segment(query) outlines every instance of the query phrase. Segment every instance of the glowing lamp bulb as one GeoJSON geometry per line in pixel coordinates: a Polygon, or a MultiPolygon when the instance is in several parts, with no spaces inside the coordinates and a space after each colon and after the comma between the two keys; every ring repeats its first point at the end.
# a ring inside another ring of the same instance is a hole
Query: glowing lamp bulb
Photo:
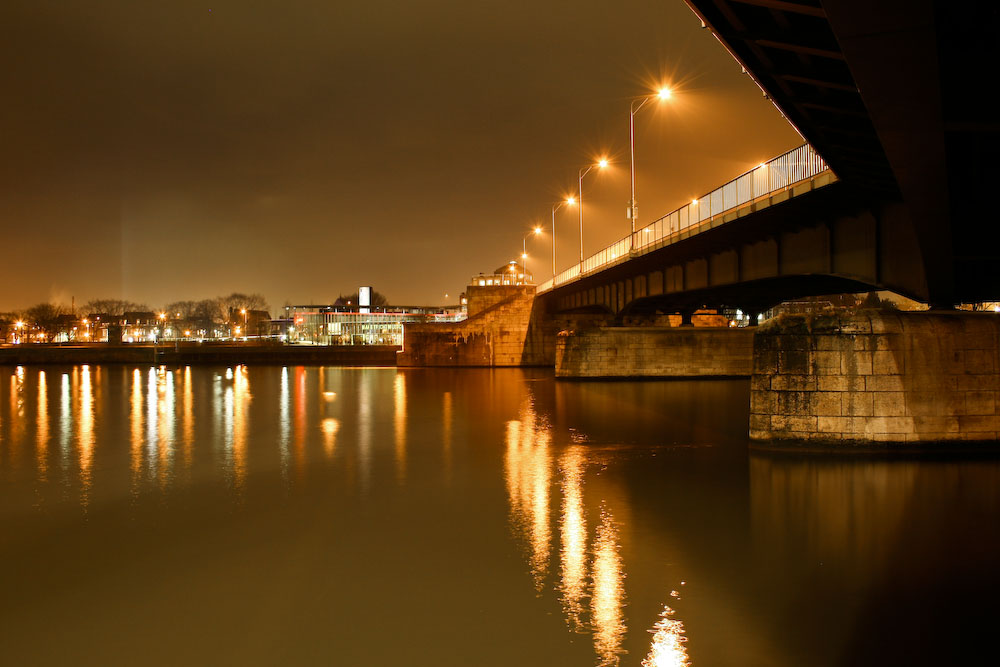
{"type": "Polygon", "coordinates": [[[669,99],[672,94],[669,88],[664,87],[659,90],[657,94],[660,99],[669,99]]]}
{"type": "Polygon", "coordinates": [[[542,230],[541,227],[535,227],[534,230],[534,232],[536,235],[541,234],[542,230]]]}
{"type": "Polygon", "coordinates": [[[575,198],[573,197],[569,197],[566,199],[566,203],[570,205],[576,204],[575,203],[575,198]]]}
{"type": "Polygon", "coordinates": [[[608,166],[608,160],[606,159],[601,159],[598,163],[599,168],[604,168],[608,166]]]}

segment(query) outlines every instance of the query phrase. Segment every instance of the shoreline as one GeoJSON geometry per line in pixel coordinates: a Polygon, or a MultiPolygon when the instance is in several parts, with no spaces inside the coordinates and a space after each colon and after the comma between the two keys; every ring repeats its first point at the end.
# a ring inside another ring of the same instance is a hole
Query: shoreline
{"type": "Polygon", "coordinates": [[[258,365],[315,364],[338,366],[396,366],[396,353],[401,346],[381,345],[307,346],[273,344],[185,343],[155,345],[147,344],[129,344],[111,345],[104,343],[80,344],[35,344],[0,347],[0,365],[151,364],[254,364],[258,365]]]}

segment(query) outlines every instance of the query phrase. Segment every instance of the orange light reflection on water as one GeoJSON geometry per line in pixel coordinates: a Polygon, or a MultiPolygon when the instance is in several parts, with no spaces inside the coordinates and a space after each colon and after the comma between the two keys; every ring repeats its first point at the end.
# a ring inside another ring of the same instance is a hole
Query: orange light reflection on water
{"type": "Polygon", "coordinates": [[[675,613],[669,606],[665,605],[659,619],[650,631],[653,635],[651,647],[647,656],[641,663],[643,667],[687,667],[690,663],[685,644],[686,640],[683,623],[671,617],[675,613]]]}
{"type": "Polygon", "coordinates": [[[38,377],[38,400],[36,428],[36,458],[40,481],[47,481],[48,462],[49,422],[47,392],[47,380],[45,371],[40,369],[38,377]]]}
{"type": "Polygon", "coordinates": [[[627,630],[624,619],[624,576],[621,558],[619,551],[617,527],[610,512],[605,509],[601,515],[601,523],[598,527],[594,550],[592,612],[595,648],[601,659],[601,665],[613,665],[618,663],[619,655],[622,651],[621,645],[627,630]]]}
{"type": "Polygon", "coordinates": [[[531,406],[521,409],[520,419],[507,422],[507,443],[505,461],[508,492],[511,501],[513,522],[528,542],[530,549],[530,567],[536,589],[542,591],[549,566],[551,535],[549,510],[550,500],[550,467],[549,448],[551,435],[547,424],[540,423],[531,406]]]}
{"type": "Polygon", "coordinates": [[[407,416],[406,386],[405,373],[397,373],[394,380],[394,425],[396,472],[397,480],[401,482],[405,480],[406,474],[406,451],[407,443],[406,438],[407,416]]]}
{"type": "Polygon", "coordinates": [[[587,543],[586,519],[584,513],[582,491],[584,459],[582,446],[572,446],[566,450],[560,460],[560,466],[562,473],[562,495],[563,499],[560,529],[561,546],[560,553],[560,590],[562,604],[570,627],[578,633],[582,628],[583,600],[586,594],[585,588],[587,573],[586,555],[587,543]]]}

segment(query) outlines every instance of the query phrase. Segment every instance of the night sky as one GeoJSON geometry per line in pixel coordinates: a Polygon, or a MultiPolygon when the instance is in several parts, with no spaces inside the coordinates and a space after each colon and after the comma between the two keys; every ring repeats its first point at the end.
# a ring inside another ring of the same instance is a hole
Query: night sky
{"type": "MultiPolygon", "coordinates": [[[[643,224],[802,141],[681,0],[536,2],[486,0],[234,2],[6,0],[0,4],[0,226],[0,311],[48,300],[123,298],[158,306],[178,299],[199,299],[235,291],[263,293],[274,309],[286,303],[323,303],[370,284],[396,304],[453,304],[470,277],[519,256],[522,238],[536,221],[545,223],[545,237],[528,243],[529,265],[541,281],[551,275],[550,208],[553,201],[576,190],[577,168],[606,153],[613,167],[584,180],[586,255],[628,234],[628,100],[669,83],[675,90],[673,102],[645,107],[637,117],[637,197],[643,224]]],[[[577,209],[563,210],[557,221],[560,270],[576,261],[579,251],[577,209]]]]}

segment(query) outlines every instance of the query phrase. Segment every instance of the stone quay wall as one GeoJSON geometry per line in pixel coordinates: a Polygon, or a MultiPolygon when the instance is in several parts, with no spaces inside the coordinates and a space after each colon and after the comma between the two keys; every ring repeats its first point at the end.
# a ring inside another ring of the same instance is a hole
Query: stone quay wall
{"type": "Polygon", "coordinates": [[[404,323],[403,347],[397,356],[397,366],[469,366],[490,367],[551,365],[551,351],[554,333],[541,325],[542,318],[535,313],[535,286],[522,286],[468,287],[468,304],[470,316],[464,321],[453,323],[404,323]]]}
{"type": "Polygon", "coordinates": [[[750,377],[752,370],[754,328],[678,327],[646,327],[608,327],[560,333],[556,340],[555,373],[557,377],[570,378],[654,377],[750,377]]]}
{"type": "Polygon", "coordinates": [[[760,326],[754,341],[754,364],[751,385],[750,438],[760,444],[784,441],[807,441],[838,445],[858,445],[968,441],[996,441],[1000,432],[1000,317],[993,314],[963,312],[873,313],[845,318],[791,318],[760,326]]]}

